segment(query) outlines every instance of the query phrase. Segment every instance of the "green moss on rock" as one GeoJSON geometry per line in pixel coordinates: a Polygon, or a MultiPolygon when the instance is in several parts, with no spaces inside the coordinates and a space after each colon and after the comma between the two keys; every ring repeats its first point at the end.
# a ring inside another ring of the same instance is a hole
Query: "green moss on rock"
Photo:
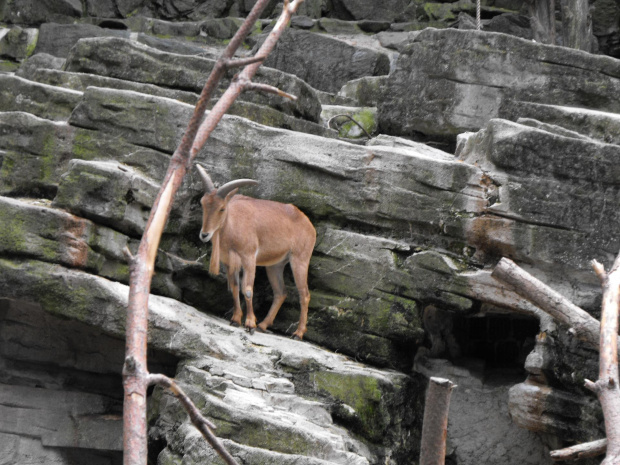
{"type": "Polygon", "coordinates": [[[378,378],[356,374],[347,375],[340,373],[324,371],[313,373],[312,378],[318,391],[323,392],[335,400],[350,406],[354,411],[360,422],[359,427],[363,435],[376,442],[380,442],[385,430],[389,423],[389,416],[382,402],[383,391],[378,378]]]}

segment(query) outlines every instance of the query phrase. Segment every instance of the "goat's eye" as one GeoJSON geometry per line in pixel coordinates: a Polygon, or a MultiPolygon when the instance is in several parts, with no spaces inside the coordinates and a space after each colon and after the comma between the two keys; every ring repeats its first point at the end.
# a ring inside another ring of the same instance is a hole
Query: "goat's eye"
{"type": "Polygon", "coordinates": [[[225,208],[221,208],[220,211],[220,212],[224,212],[225,210],[225,208]]]}

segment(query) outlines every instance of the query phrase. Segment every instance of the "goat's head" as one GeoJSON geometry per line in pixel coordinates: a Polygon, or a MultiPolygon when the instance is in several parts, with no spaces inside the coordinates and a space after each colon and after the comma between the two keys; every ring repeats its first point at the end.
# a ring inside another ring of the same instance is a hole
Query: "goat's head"
{"type": "Polygon", "coordinates": [[[214,233],[222,227],[226,219],[228,204],[240,187],[248,185],[258,185],[257,181],[249,179],[242,179],[231,181],[216,189],[207,172],[200,165],[196,165],[204,185],[205,193],[201,200],[203,215],[202,227],[199,236],[201,241],[208,242],[212,238],[214,233]]]}

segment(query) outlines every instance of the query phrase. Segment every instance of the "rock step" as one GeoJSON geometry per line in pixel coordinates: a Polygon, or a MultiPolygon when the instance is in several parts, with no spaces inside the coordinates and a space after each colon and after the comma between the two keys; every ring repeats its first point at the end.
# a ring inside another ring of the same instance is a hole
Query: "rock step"
{"type": "Polygon", "coordinates": [[[431,136],[454,137],[463,132],[480,130],[493,118],[501,117],[501,109],[505,102],[520,100],[542,104],[583,107],[610,112],[620,112],[620,104],[612,96],[620,92],[620,64],[611,57],[590,54],[582,51],[540,44],[504,34],[449,29],[441,30],[428,29],[419,33],[402,50],[394,70],[389,76],[378,108],[380,130],[385,133],[412,137],[419,133],[431,136]]]}
{"type": "Polygon", "coordinates": [[[607,144],[620,145],[620,113],[614,113],[571,106],[563,106],[521,101],[505,102],[500,111],[500,116],[513,121],[517,121],[521,118],[530,118],[554,126],[558,126],[607,144]]]}
{"type": "MultiPolygon", "coordinates": [[[[213,68],[215,61],[207,58],[175,54],[161,51],[127,39],[105,37],[80,39],[67,58],[66,71],[86,73],[110,77],[200,93],[209,74],[213,68]]],[[[269,84],[298,97],[294,102],[273,95],[252,92],[242,94],[241,100],[272,106],[279,111],[314,122],[319,120],[320,104],[314,90],[300,79],[277,70],[261,67],[254,79],[257,83],[269,84]]],[[[226,79],[231,79],[236,71],[231,71],[226,79]]]]}
{"type": "MultiPolygon", "coordinates": [[[[243,329],[231,328],[226,322],[205,315],[175,300],[151,295],[150,300],[149,345],[185,359],[194,359],[179,367],[177,378],[209,416],[220,425],[219,434],[225,437],[234,432],[237,441],[256,446],[269,436],[276,443],[272,448],[288,453],[298,452],[340,463],[375,463],[378,458],[400,453],[397,449],[385,449],[390,443],[408,448],[416,446],[408,443],[411,421],[420,421],[421,416],[405,407],[415,401],[409,376],[389,370],[369,369],[342,356],[308,344],[267,334],[246,335],[243,329]],[[349,405],[350,419],[358,418],[356,439],[346,430],[333,424],[327,412],[334,403],[349,405]],[[259,412],[249,411],[248,402],[260,408],[259,412]],[[297,399],[300,394],[316,400],[297,399]],[[244,434],[237,434],[241,427],[244,434]]],[[[34,260],[0,258],[0,270],[4,279],[0,283],[0,295],[8,299],[25,299],[40,306],[49,314],[78,321],[99,328],[111,337],[122,338],[124,334],[128,287],[79,271],[34,260]]],[[[169,396],[162,396],[158,418],[162,430],[172,444],[175,435],[183,435],[174,419],[183,414],[182,422],[187,422],[187,416],[168,404],[169,396]]]]}
{"type": "MultiPolygon", "coordinates": [[[[256,388],[240,386],[241,378],[233,377],[236,382],[223,380],[228,373],[217,375],[187,365],[175,376],[203,413],[217,425],[217,432],[220,437],[233,437],[237,443],[287,454],[292,454],[318,458],[336,463],[368,463],[367,459],[347,451],[365,447],[350,438],[345,441],[340,437],[344,431],[334,426],[328,411],[318,403],[310,403],[294,394],[294,384],[285,378],[274,378],[264,375],[254,380],[256,388]]],[[[159,407],[161,416],[158,422],[169,423],[186,421],[187,415],[171,395],[165,395],[160,401],[159,407]]]]}
{"type": "MultiPolygon", "coordinates": [[[[282,35],[276,47],[264,62],[265,66],[275,68],[298,77],[316,89],[327,92],[336,93],[348,81],[365,76],[387,75],[390,69],[390,59],[388,55],[379,51],[368,48],[354,46],[342,41],[330,37],[301,30],[288,29],[282,35]]],[[[264,36],[253,49],[256,50],[264,36]]]]}
{"type": "Polygon", "coordinates": [[[81,99],[83,92],[57,87],[53,85],[41,84],[13,75],[0,75],[0,108],[5,112],[20,111],[32,114],[42,118],[58,121],[66,121],[81,99]]]}
{"type": "Polygon", "coordinates": [[[36,437],[47,447],[73,447],[107,451],[122,451],[122,416],[108,411],[109,400],[103,396],[78,392],[44,389],[25,386],[17,386],[0,383],[0,413],[3,419],[2,434],[36,437]]]}

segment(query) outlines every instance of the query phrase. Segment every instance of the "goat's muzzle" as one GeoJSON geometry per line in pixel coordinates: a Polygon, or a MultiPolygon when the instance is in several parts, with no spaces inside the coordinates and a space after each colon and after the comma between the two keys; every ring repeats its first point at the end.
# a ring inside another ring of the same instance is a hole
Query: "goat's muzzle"
{"type": "Polygon", "coordinates": [[[200,232],[199,235],[199,237],[201,241],[206,243],[206,242],[210,241],[213,235],[213,233],[206,233],[200,232]]]}

